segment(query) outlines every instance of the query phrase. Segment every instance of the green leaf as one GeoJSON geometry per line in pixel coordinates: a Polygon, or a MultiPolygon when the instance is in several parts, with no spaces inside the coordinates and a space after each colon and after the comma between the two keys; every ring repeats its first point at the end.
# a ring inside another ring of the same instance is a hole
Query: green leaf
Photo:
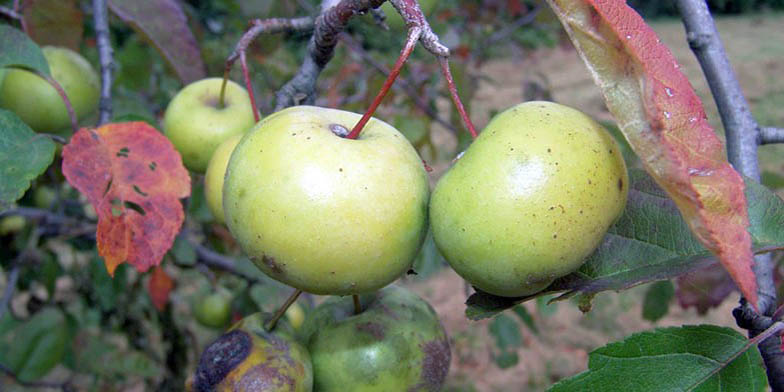
{"type": "MultiPolygon", "coordinates": [[[[682,218],[674,203],[643,170],[630,170],[631,183],[627,205],[621,218],[610,229],[599,246],[578,271],[557,279],[548,288],[530,297],[502,298],[478,292],[468,299],[466,315],[473,320],[489,317],[516,304],[544,294],[559,292],[565,292],[554,300],[563,300],[577,294],[592,294],[608,290],[622,290],[644,283],[673,278],[716,263],[715,257],[698,242],[682,218]]],[[[749,229],[755,252],[764,252],[784,248],[784,201],[771,191],[753,180],[745,179],[745,195],[747,200],[750,225],[749,229]]]]}
{"type": "Polygon", "coordinates": [[[6,209],[14,202],[23,196],[26,190],[30,187],[31,181],[44,172],[54,159],[55,145],[48,137],[36,134],[20,119],[12,112],[0,108],[0,211],[6,209]]]}
{"type": "Polygon", "coordinates": [[[513,308],[513,310],[519,317],[523,322],[534,334],[538,334],[539,332],[538,328],[533,317],[524,306],[518,305],[513,308]]]}
{"type": "Polygon", "coordinates": [[[49,66],[40,48],[23,32],[8,25],[0,24],[0,68],[5,67],[16,67],[34,70],[45,75],[50,75],[50,71],[49,66]]]}
{"type": "Polygon", "coordinates": [[[519,330],[519,325],[511,318],[503,314],[500,314],[495,317],[488,327],[491,334],[494,337],[497,347],[505,351],[508,348],[514,348],[522,346],[523,340],[519,330]]]}
{"type": "Polygon", "coordinates": [[[503,351],[499,354],[494,356],[494,360],[497,366],[502,369],[506,369],[514,366],[518,363],[519,359],[517,351],[503,351]]]}
{"type": "Polygon", "coordinates": [[[2,337],[0,362],[12,370],[20,380],[28,382],[33,381],[45,375],[62,360],[69,339],[68,328],[64,328],[65,322],[65,316],[56,308],[47,308],[40,311],[9,333],[2,337]]]}
{"type": "Polygon", "coordinates": [[[684,391],[736,391],[753,392],[766,390],[766,377],[759,352],[750,345],[744,336],[729,328],[707,325],[656,329],[632,335],[621,342],[613,343],[593,351],[589,356],[588,370],[551,386],[549,392],[588,391],[633,391],[637,392],[684,391]]]}
{"type": "Polygon", "coordinates": [[[428,231],[425,240],[419,253],[413,263],[412,268],[416,273],[415,280],[424,280],[430,277],[441,269],[447,264],[438,250],[433,239],[432,232],[428,231]]]}
{"type": "Polygon", "coordinates": [[[108,5],[111,11],[150,41],[172,67],[179,78],[184,83],[189,83],[204,78],[206,73],[198,42],[189,27],[187,18],[177,0],[141,0],[129,1],[109,0],[108,5]]]}
{"type": "Polygon", "coordinates": [[[668,280],[652,283],[646,292],[642,309],[642,317],[647,320],[654,322],[657,321],[666,315],[669,309],[669,305],[674,295],[675,290],[673,284],[668,280]]]}
{"type": "Polygon", "coordinates": [[[176,237],[172,247],[169,252],[174,257],[177,262],[182,265],[191,266],[195,265],[197,257],[196,251],[190,242],[182,235],[176,237]]]}
{"type": "Polygon", "coordinates": [[[761,183],[767,187],[771,189],[775,189],[784,188],[784,175],[775,172],[769,171],[763,171],[761,175],[761,183]]]}

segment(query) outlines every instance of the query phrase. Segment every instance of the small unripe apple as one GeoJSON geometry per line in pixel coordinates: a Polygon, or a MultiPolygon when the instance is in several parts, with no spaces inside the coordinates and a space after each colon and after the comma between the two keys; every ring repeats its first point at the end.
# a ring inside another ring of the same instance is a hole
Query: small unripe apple
{"type": "Polygon", "coordinates": [[[185,166],[192,171],[203,173],[207,168],[210,159],[219,145],[232,136],[243,133],[254,125],[255,120],[247,91],[235,82],[228,81],[225,92],[223,106],[220,102],[220,94],[223,78],[208,78],[190,84],[177,93],[167,107],[164,118],[164,132],[181,155],[185,166]]]}
{"type": "Polygon", "coordinates": [[[231,319],[231,295],[223,290],[217,290],[217,291],[198,297],[193,304],[194,317],[203,325],[212,328],[221,329],[226,327],[229,323],[231,319]]]}
{"type": "Polygon", "coordinates": [[[626,167],[618,145],[609,133],[597,122],[577,110],[551,102],[527,102],[511,108],[499,114],[492,120],[449,171],[440,179],[432,195],[430,215],[435,243],[454,270],[475,287],[492,294],[511,297],[529,295],[542,290],[555,279],[575,271],[598,245],[608,229],[623,211],[626,202],[628,182],[626,167]]]}
{"type": "Polygon", "coordinates": [[[224,179],[229,160],[233,151],[244,135],[245,134],[236,134],[223,142],[214,152],[209,162],[205,175],[205,192],[207,204],[217,222],[221,223],[225,222],[223,206],[223,187],[224,179]]]}
{"type": "MultiPolygon", "coordinates": [[[[69,127],[70,121],[66,107],[60,95],[46,80],[31,72],[19,69],[9,69],[0,87],[0,107],[12,111],[34,130],[40,132],[56,133],[69,127]]],[[[41,49],[49,65],[51,75],[61,86],[69,99],[78,119],[82,118],[96,110],[98,104],[100,83],[98,75],[86,59],[76,52],[66,48],[46,46],[41,49]]]]}
{"type": "Polygon", "coordinates": [[[312,311],[302,328],[313,363],[315,390],[329,392],[440,391],[450,367],[451,354],[447,335],[436,314],[429,304],[407,289],[392,285],[372,294],[361,296],[362,312],[355,315],[352,297],[330,298],[312,311]]]}
{"type": "Polygon", "coordinates": [[[271,333],[264,329],[265,316],[258,313],[246,317],[206,348],[201,356],[196,372],[186,385],[187,390],[202,391],[232,392],[236,391],[255,392],[311,392],[313,383],[312,364],[307,350],[293,338],[293,334],[281,324],[271,333]]]}
{"type": "Polygon", "coordinates": [[[223,205],[227,226],[245,252],[261,270],[274,279],[310,293],[340,295],[370,292],[387,285],[409,269],[424,239],[429,191],[428,179],[419,156],[403,135],[391,126],[372,118],[355,141],[338,135],[353,127],[362,116],[350,112],[310,106],[298,106],[280,111],[266,118],[241,140],[230,158],[223,189],[223,205]]]}

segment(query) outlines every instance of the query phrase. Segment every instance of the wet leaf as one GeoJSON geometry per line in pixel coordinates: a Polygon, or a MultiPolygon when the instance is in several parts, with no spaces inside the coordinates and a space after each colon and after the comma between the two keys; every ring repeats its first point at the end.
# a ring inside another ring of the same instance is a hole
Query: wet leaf
{"type": "Polygon", "coordinates": [[[39,47],[23,32],[8,25],[0,24],[0,68],[5,67],[18,67],[36,71],[45,75],[50,75],[50,71],[48,63],[39,47]]]}
{"type": "Polygon", "coordinates": [[[760,354],[752,345],[747,345],[748,339],[730,328],[707,325],[656,329],[632,335],[622,341],[609,344],[590,353],[587,371],[557,383],[550,388],[548,392],[591,391],[633,391],[637,392],[682,391],[736,391],[761,392],[766,390],[766,377],[760,354]]]}
{"type": "Polygon", "coordinates": [[[174,287],[174,281],[161,266],[156,266],[152,271],[148,285],[148,291],[154,305],[158,311],[163,311],[168,302],[170,293],[174,287]]]}
{"type": "Polygon", "coordinates": [[[67,47],[74,50],[78,50],[82,39],[83,31],[83,15],[75,0],[23,0],[21,8],[27,34],[40,45],[47,45],[67,47]]]}
{"type": "Polygon", "coordinates": [[[176,0],[139,0],[131,1],[109,0],[108,5],[111,11],[152,43],[172,67],[180,80],[184,83],[189,83],[205,77],[205,68],[201,55],[199,45],[189,27],[186,15],[176,0]]]}
{"type": "Polygon", "coordinates": [[[746,299],[756,306],[756,280],[751,268],[753,261],[743,179],[727,162],[723,145],[709,125],[701,102],[670,51],[636,12],[621,0],[606,1],[590,0],[577,1],[548,0],[603,93],[608,107],[628,141],[648,171],[673,200],[694,234],[705,247],[715,254],[734,279],[746,299]]]}
{"type": "Polygon", "coordinates": [[[179,154],[167,138],[148,124],[141,122],[108,124],[96,129],[81,129],[63,149],[63,173],[70,184],[86,195],[98,214],[97,241],[99,254],[103,257],[108,271],[113,275],[115,268],[123,262],[128,262],[142,272],[160,263],[163,256],[171,247],[184,219],[183,207],[179,199],[190,195],[190,179],[179,154]]]}
{"type": "Polygon", "coordinates": [[[9,205],[23,196],[33,180],[43,173],[51,164],[54,158],[55,145],[48,137],[37,134],[15,114],[0,108],[0,211],[7,209],[9,205]]]}

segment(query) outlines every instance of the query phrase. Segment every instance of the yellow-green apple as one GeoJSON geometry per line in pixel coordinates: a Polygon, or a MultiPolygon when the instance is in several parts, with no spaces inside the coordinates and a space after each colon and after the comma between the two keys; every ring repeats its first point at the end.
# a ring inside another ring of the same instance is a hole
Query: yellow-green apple
{"type": "MultiPolygon", "coordinates": [[[[69,128],[70,120],[65,104],[58,92],[44,79],[32,72],[20,69],[8,69],[5,78],[0,86],[0,107],[13,111],[17,115],[34,130],[40,132],[56,132],[69,128]]],[[[42,50],[49,66],[52,78],[60,84],[69,100],[79,120],[96,110],[98,104],[100,82],[97,74],[88,61],[76,52],[66,48],[45,46],[42,50]]]]}
{"type": "Polygon", "coordinates": [[[366,293],[387,285],[409,269],[423,241],[427,226],[428,179],[419,156],[403,135],[391,126],[377,119],[371,119],[356,140],[341,137],[360,120],[360,115],[345,111],[309,106],[297,106],[280,111],[266,118],[241,140],[230,158],[223,189],[223,205],[227,225],[243,249],[259,268],[274,279],[310,293],[340,295],[366,293]]]}
{"type": "Polygon", "coordinates": [[[219,78],[207,78],[190,84],[177,93],[167,107],[164,118],[164,132],[182,156],[185,166],[192,171],[203,173],[206,169],[212,155],[222,142],[234,135],[243,133],[254,125],[254,115],[247,91],[241,86],[231,81],[227,83],[223,105],[220,101],[220,93],[223,80],[219,78]]]}
{"type": "Polygon", "coordinates": [[[598,245],[610,226],[621,214],[625,205],[628,187],[627,171],[618,144],[602,126],[580,111],[553,102],[526,102],[497,114],[449,171],[440,179],[432,195],[430,216],[435,243],[454,270],[470,283],[483,291],[500,296],[521,296],[533,294],[548,286],[554,279],[575,271],[598,245]]]}
{"type": "Polygon", "coordinates": [[[225,222],[222,199],[224,178],[229,159],[234,149],[245,134],[240,133],[232,136],[219,145],[213,154],[208,164],[205,176],[205,192],[207,204],[217,222],[221,223],[225,222]]]}

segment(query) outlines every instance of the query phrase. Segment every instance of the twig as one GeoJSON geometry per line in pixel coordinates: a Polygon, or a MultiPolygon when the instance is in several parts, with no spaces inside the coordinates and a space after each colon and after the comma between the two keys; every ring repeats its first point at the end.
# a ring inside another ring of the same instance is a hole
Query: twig
{"type": "Polygon", "coordinates": [[[450,71],[447,57],[443,56],[439,56],[438,58],[442,72],[447,82],[448,89],[450,93],[453,103],[457,109],[467,129],[474,140],[478,135],[473,123],[470,119],[458,94],[457,89],[450,71]]]}
{"type": "MultiPolygon", "coordinates": [[[[744,175],[756,180],[760,178],[757,149],[760,138],[758,125],[752,115],[734,72],[725,53],[724,48],[712,17],[704,0],[678,0],[677,4],[684,23],[688,42],[699,62],[705,75],[718,108],[725,129],[729,161],[744,175]]],[[[757,314],[743,298],[741,305],[733,311],[738,325],[748,330],[752,338],[771,326],[773,320],[765,316],[773,314],[776,304],[776,288],[773,280],[774,264],[770,253],[756,256],[753,270],[755,274],[758,288],[758,308],[761,314],[757,314]],[[752,329],[743,326],[751,325],[752,317],[760,321],[760,317],[767,318],[767,323],[752,329]]],[[[769,384],[774,391],[784,391],[784,354],[777,339],[768,339],[758,346],[767,369],[769,384]]]]}
{"type": "Polygon", "coordinates": [[[413,27],[408,33],[405,46],[401,51],[400,55],[384,83],[381,89],[363,116],[346,137],[348,139],[356,139],[359,135],[363,128],[382,101],[395,81],[406,61],[414,49],[417,41],[421,35],[422,31],[419,27],[413,27]]]}
{"type": "Polygon", "coordinates": [[[37,74],[46,80],[57,92],[60,96],[63,101],[67,111],[71,124],[72,130],[74,133],[78,131],[78,120],[71,102],[70,101],[61,85],[51,76],[42,74],[37,74]]]}
{"type": "Polygon", "coordinates": [[[784,143],[784,128],[764,127],[760,129],[760,144],[767,144],[784,143]]]}
{"type": "Polygon", "coordinates": [[[19,265],[15,263],[11,268],[7,278],[7,282],[6,287],[4,291],[3,296],[0,300],[0,319],[2,319],[6,310],[7,310],[10,305],[10,302],[14,292],[18,278],[19,272],[19,265]]]}
{"type": "Polygon", "coordinates": [[[288,308],[296,301],[300,294],[302,294],[302,290],[296,289],[292,294],[286,301],[277,311],[274,315],[272,319],[271,319],[264,328],[268,331],[272,331],[275,327],[278,321],[285,313],[288,308]]]}
{"type": "Polygon", "coordinates": [[[93,13],[97,45],[101,72],[101,84],[98,126],[102,125],[109,122],[112,115],[112,100],[111,96],[112,76],[115,65],[113,59],[113,50],[110,43],[106,0],[93,0],[93,13]]]}
{"type": "Polygon", "coordinates": [[[64,145],[68,143],[68,140],[62,136],[54,134],[44,133],[39,133],[39,135],[45,136],[51,139],[55,142],[64,145]]]}
{"type": "Polygon", "coordinates": [[[251,283],[257,283],[260,281],[255,277],[237,269],[235,261],[231,258],[223,255],[207,248],[194,240],[189,238],[188,240],[194,248],[199,259],[199,262],[209,267],[218,269],[240,277],[251,283]]]}
{"type": "Polygon", "coordinates": [[[19,20],[20,22],[23,18],[19,13],[12,9],[8,8],[4,6],[0,6],[0,15],[2,15],[11,19],[19,20]]]}

